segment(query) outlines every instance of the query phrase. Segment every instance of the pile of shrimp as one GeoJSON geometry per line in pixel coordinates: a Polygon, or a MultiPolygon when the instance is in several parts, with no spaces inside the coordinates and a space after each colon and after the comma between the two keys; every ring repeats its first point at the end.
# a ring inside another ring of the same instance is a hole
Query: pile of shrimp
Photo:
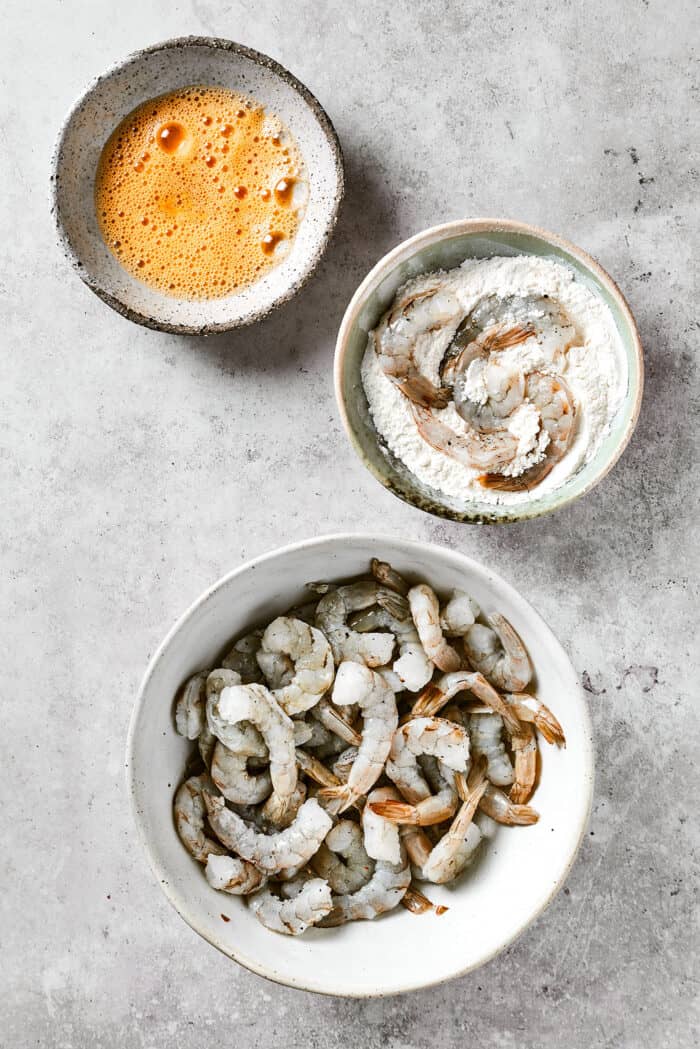
{"type": "Polygon", "coordinates": [[[175,826],[185,848],[203,867],[208,884],[225,893],[246,897],[258,920],[271,931],[296,936],[311,926],[330,927],[354,920],[372,919],[402,904],[412,913],[447,910],[433,905],[419,886],[452,882],[466,869],[498,824],[523,827],[537,822],[538,814],[528,803],[537,781],[539,735],[549,744],[565,746],[563,730],[552,712],[528,689],[533,671],[527,651],[511,624],[499,613],[482,615],[472,597],[457,589],[442,601],[426,582],[411,585],[387,563],[373,559],[369,576],[345,584],[310,583],[312,599],[237,640],[215,669],[192,675],[175,698],[176,731],[197,745],[174,800],[175,826]]]}
{"type": "Polygon", "coordinates": [[[560,374],[562,359],[578,336],[574,325],[564,308],[547,296],[484,296],[465,317],[463,308],[444,275],[439,275],[417,291],[412,281],[402,289],[373,334],[375,350],[384,373],[408,401],[418,431],[423,440],[435,450],[481,473],[480,482],[486,488],[512,492],[528,491],[541,483],[570,448],[575,432],[576,406],[571,390],[560,374]],[[440,363],[439,383],[435,384],[421,372],[416,353],[423,337],[444,328],[454,332],[440,363]],[[518,472],[514,464],[519,454],[519,441],[510,426],[526,404],[534,406],[538,420],[536,438],[528,456],[535,459],[518,472]],[[543,370],[524,371],[504,364],[504,351],[532,340],[536,338],[547,364],[543,370]],[[468,396],[465,383],[472,372],[480,376],[483,387],[483,399],[477,403],[468,396]],[[452,404],[460,421],[459,431],[446,421],[441,410],[452,404]]]}

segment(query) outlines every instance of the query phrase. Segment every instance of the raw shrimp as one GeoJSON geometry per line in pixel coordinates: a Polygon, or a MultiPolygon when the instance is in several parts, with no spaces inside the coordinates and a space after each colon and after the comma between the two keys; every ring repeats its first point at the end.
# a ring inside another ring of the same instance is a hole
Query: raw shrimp
{"type": "Polygon", "coordinates": [[[260,871],[252,864],[240,858],[227,855],[220,855],[211,852],[207,858],[205,872],[206,880],[212,888],[234,895],[247,895],[260,889],[266,883],[266,875],[260,871]]]}
{"type": "Polygon", "coordinates": [[[226,847],[268,874],[275,874],[285,869],[296,867],[307,862],[316,851],[333,825],[333,821],[314,798],[307,799],[301,806],[291,826],[272,834],[264,834],[248,824],[234,811],[226,807],[223,797],[205,790],[203,794],[207,812],[211,826],[217,837],[226,847]]]}
{"type": "Polygon", "coordinates": [[[273,791],[267,803],[268,817],[277,823],[281,820],[295,790],[297,782],[297,769],[294,744],[294,728],[291,719],[284,713],[271,694],[264,686],[256,684],[227,687],[210,696],[207,702],[207,717],[210,729],[224,745],[235,751],[240,744],[241,722],[249,722],[259,731],[268,749],[270,763],[269,770],[273,791]]]}
{"type": "Polygon", "coordinates": [[[350,626],[361,633],[379,628],[388,630],[393,633],[398,644],[399,655],[392,664],[393,673],[397,675],[402,689],[417,692],[430,681],[435,667],[424,650],[410,613],[408,603],[405,604],[405,616],[398,618],[382,607],[371,608],[355,614],[349,621],[350,626]]]}
{"type": "Polygon", "coordinates": [[[179,788],[174,798],[174,815],[177,832],[182,842],[193,857],[201,863],[206,863],[210,854],[224,855],[226,850],[216,841],[208,837],[205,831],[206,810],[204,796],[205,789],[212,784],[207,775],[189,777],[179,788]]]}
{"type": "Polygon", "coordinates": [[[406,597],[410,589],[410,585],[406,581],[388,562],[383,562],[373,557],[370,563],[371,571],[374,578],[382,585],[406,597]]]}
{"type": "Polygon", "coordinates": [[[430,660],[443,672],[457,671],[461,665],[461,660],[458,654],[444,638],[440,624],[439,602],[433,590],[425,584],[419,584],[409,591],[408,598],[410,609],[423,649],[430,660]]]}
{"type": "Polygon", "coordinates": [[[262,637],[259,656],[263,654],[288,657],[293,663],[293,675],[291,681],[283,687],[273,689],[273,695],[284,711],[290,715],[301,713],[316,705],[333,681],[334,667],[333,656],[330,645],[321,631],[301,621],[287,617],[278,617],[266,629],[262,637]]]}
{"type": "Polygon", "coordinates": [[[333,688],[333,702],[341,706],[358,703],[363,716],[362,740],[346,784],[337,787],[324,789],[323,795],[334,800],[334,808],[339,813],[346,809],[369,791],[381,774],[390,749],[393,735],[398,723],[398,714],[393,691],[379,675],[362,664],[350,661],[339,664],[333,688]]]}
{"type": "Polygon", "coordinates": [[[175,706],[175,718],[176,728],[179,734],[190,740],[198,739],[205,723],[205,706],[206,694],[205,689],[207,677],[207,673],[198,673],[189,679],[184,686],[175,706]]]}
{"type": "Polygon", "coordinates": [[[484,434],[469,430],[459,433],[450,427],[444,420],[437,417],[432,410],[414,403],[411,408],[418,431],[423,439],[435,450],[457,461],[471,469],[487,471],[486,477],[501,478],[496,471],[510,464],[517,455],[518,439],[507,430],[484,434]]]}
{"type": "Polygon", "coordinates": [[[392,591],[372,581],[362,581],[340,587],[325,594],[320,600],[317,608],[316,625],[323,632],[330,643],[336,664],[346,660],[360,661],[370,667],[382,666],[390,661],[394,646],[394,636],[389,633],[372,633],[360,634],[350,628],[347,623],[349,615],[377,604],[400,617],[403,606],[399,597],[392,591]]]}
{"type": "Polygon", "coordinates": [[[421,337],[452,323],[456,324],[462,309],[458,299],[435,278],[432,286],[419,291],[404,290],[381,321],[374,335],[374,345],[381,368],[387,376],[412,403],[428,408],[445,406],[449,400],[449,391],[438,387],[422,374],[415,358],[417,343],[421,337]]]}
{"type": "Polygon", "coordinates": [[[257,662],[257,653],[259,649],[262,636],[262,630],[256,630],[237,640],[220,663],[223,668],[237,672],[240,676],[240,683],[246,684],[253,683],[261,683],[262,679],[260,668],[257,662]]]}
{"type": "Polygon", "coordinates": [[[464,647],[468,658],[473,667],[487,678],[495,687],[508,692],[521,692],[528,684],[532,676],[532,668],[527,651],[521,639],[507,619],[498,612],[486,616],[488,627],[476,622],[464,635],[464,647]]]}
{"type": "Polygon", "coordinates": [[[443,380],[452,382],[455,408],[469,428],[483,434],[503,431],[507,426],[509,418],[523,402],[525,395],[525,378],[520,369],[504,366],[495,355],[502,351],[525,342],[532,337],[532,331],[515,325],[510,328],[498,327],[485,332],[472,343],[466,346],[443,373],[443,380]],[[480,372],[486,396],[483,403],[472,400],[465,393],[467,373],[475,369],[480,372]]]}
{"type": "Polygon", "coordinates": [[[452,880],[462,871],[471,858],[480,838],[478,831],[470,831],[474,815],[487,787],[483,763],[476,763],[466,782],[462,773],[456,773],[456,784],[462,803],[448,831],[436,844],[422,868],[421,874],[424,879],[439,884],[452,880]]]}
{"type": "Polygon", "coordinates": [[[371,879],[355,893],[333,897],[333,910],[319,923],[324,927],[333,927],[354,920],[372,920],[381,914],[391,910],[399,904],[411,880],[411,869],[405,852],[402,848],[400,862],[395,864],[381,860],[377,860],[371,879]]]}
{"type": "Polygon", "coordinates": [[[503,792],[488,782],[484,793],[479,803],[482,810],[496,822],[512,826],[524,826],[534,824],[539,819],[539,815],[534,809],[527,805],[516,804],[503,792]]]}
{"type": "Polygon", "coordinates": [[[441,610],[440,619],[440,626],[444,635],[452,637],[462,637],[473,624],[480,611],[479,606],[468,594],[461,590],[455,589],[441,610]]]}
{"type": "Polygon", "coordinates": [[[514,782],[514,770],[502,739],[503,725],[502,717],[495,713],[473,714],[469,717],[469,727],[474,756],[484,756],[487,762],[487,776],[490,782],[498,786],[508,786],[514,782]]]}
{"type": "Polygon", "coordinates": [[[305,932],[310,926],[318,924],[321,919],[332,910],[331,891],[327,883],[321,878],[308,879],[302,877],[284,883],[279,890],[290,894],[289,898],[283,898],[274,894],[268,886],[264,888],[250,899],[250,906],[258,919],[267,929],[286,935],[299,935],[305,932]]]}
{"type": "Polygon", "coordinates": [[[325,841],[311,859],[310,864],[315,873],[326,880],[334,893],[344,895],[356,892],[370,880],[374,870],[374,865],[365,848],[362,830],[359,825],[351,820],[345,819],[338,822],[327,835],[325,841]]]}
{"type": "Polygon", "coordinates": [[[485,487],[502,491],[517,492],[529,490],[541,482],[564,456],[571,444],[575,430],[576,406],[572,393],[565,381],[560,377],[533,370],[526,376],[525,395],[539,412],[542,430],[546,433],[549,439],[546,445],[544,458],[516,477],[489,472],[478,480],[485,487]]]}
{"type": "Polygon", "coordinates": [[[373,804],[390,801],[401,802],[401,797],[394,787],[379,787],[370,792],[362,813],[362,828],[364,836],[364,845],[368,856],[375,860],[382,860],[394,864],[400,863],[401,857],[401,845],[399,829],[395,824],[379,815],[373,808],[373,804]]]}
{"type": "Polygon", "coordinates": [[[511,801],[520,804],[528,801],[534,789],[537,773],[537,758],[538,752],[536,734],[531,724],[521,724],[521,730],[519,734],[511,738],[511,743],[514,753],[514,778],[509,794],[511,801]]]}
{"type": "Polygon", "coordinates": [[[556,718],[546,705],[536,696],[526,693],[506,693],[503,698],[521,722],[533,723],[548,743],[564,747],[566,746],[564,733],[561,726],[556,718]]]}
{"type": "Polygon", "coordinates": [[[501,716],[510,734],[517,734],[519,730],[519,721],[512,709],[481,673],[462,670],[442,675],[437,681],[428,685],[417,699],[412,709],[411,717],[432,716],[448,704],[455,695],[464,691],[470,691],[484,704],[501,716]]]}
{"type": "Polygon", "coordinates": [[[221,742],[217,742],[213,754],[210,771],[211,778],[226,799],[234,803],[254,805],[263,802],[272,792],[272,783],[270,773],[266,767],[258,771],[250,770],[248,763],[251,758],[266,759],[269,753],[258,732],[252,729],[248,734],[251,739],[251,747],[233,751],[224,746],[221,742]]]}
{"type": "Polygon", "coordinates": [[[426,755],[439,760],[446,771],[466,771],[470,761],[469,734],[459,725],[441,718],[417,718],[408,722],[395,732],[385,772],[398,788],[406,801],[390,800],[372,803],[372,811],[393,822],[423,826],[439,823],[449,818],[455,811],[457,798],[451,778],[444,774],[439,776],[438,793],[434,795],[418,762],[418,756],[426,755]]]}

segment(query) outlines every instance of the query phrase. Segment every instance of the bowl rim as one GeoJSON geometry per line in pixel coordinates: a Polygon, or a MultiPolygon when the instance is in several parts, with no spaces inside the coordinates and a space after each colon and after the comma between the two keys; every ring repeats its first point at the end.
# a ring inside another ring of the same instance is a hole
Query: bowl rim
{"type": "Polygon", "coordinates": [[[341,144],[332,121],[314,94],[298,78],[275,59],[243,44],[224,38],[209,36],[191,35],[171,38],[136,50],[114,62],[103,72],[93,77],[72,104],[64,117],[54,145],[50,165],[50,209],[59,246],[73,269],[92,292],[123,317],[144,327],[173,334],[194,335],[210,335],[245,327],[261,320],[291,299],[309,280],[324,254],[337,222],[345,190],[344,162],[341,144]],[[88,98],[99,85],[143,57],[160,52],[190,46],[206,46],[240,55],[269,70],[288,84],[302,99],[312,111],[329,145],[334,162],[335,186],[329,219],[312,255],[300,275],[268,305],[253,309],[239,320],[192,325],[159,321],[129,306],[102,286],[101,282],[86,269],[71,243],[61,217],[58,196],[64,146],[72,121],[88,98]]]}
{"type": "Polygon", "coordinates": [[[585,495],[609,473],[627,447],[638,421],[644,391],[644,365],[642,344],[637,325],[626,298],[612,277],[592,256],[572,242],[543,228],[521,221],[504,218],[479,217],[454,220],[429,227],[399,243],[376,262],[355,291],[344,313],[337,336],[334,359],[334,385],[336,402],[343,427],[356,454],[364,466],[382,486],[407,504],[442,518],[468,524],[507,524],[534,519],[559,510],[585,495]],[[364,303],[366,295],[381,276],[402,258],[408,258],[423,247],[454,236],[468,234],[486,234],[495,232],[512,233],[531,236],[556,247],[573,256],[598,279],[615,301],[628,327],[635,356],[637,387],[629,420],[614,452],[580,491],[564,494],[552,505],[541,508],[529,503],[509,507],[509,514],[497,514],[482,510],[455,510],[442,503],[428,499],[412,498],[407,491],[401,490],[366,457],[361,443],[350,422],[343,394],[343,376],[350,332],[364,303]]]}
{"type": "Polygon", "coordinates": [[[204,590],[176,620],[152,655],[140,685],[130,718],[125,751],[125,783],[132,816],[143,849],[161,890],[180,917],[209,944],[248,970],[279,985],[326,995],[357,999],[382,998],[441,985],[480,968],[501,953],[525,932],[548,907],[564,885],[578,855],[591,815],[595,777],[595,758],[591,716],[581,685],[576,689],[583,725],[582,755],[585,772],[581,788],[587,799],[579,823],[577,840],[560,875],[537,910],[521,921],[508,938],[477,961],[446,976],[406,982],[398,989],[349,990],[341,986],[320,985],[314,978],[287,979],[242,952],[239,945],[226,945],[205,931],[189,907],[186,897],[172,887],[167,868],[160,863],[151,845],[136,801],[138,788],[134,760],[135,739],[140,715],[146,701],[146,693],[155,672],[188,619],[216,593],[241,575],[254,570],[262,564],[300,550],[315,548],[332,548],[338,544],[391,543],[413,553],[429,549],[468,568],[525,605],[539,628],[563,654],[577,681],[578,676],[565,650],[544,619],[521,593],[497,572],[463,553],[435,543],[393,536],[384,533],[344,532],[328,534],[291,543],[250,559],[226,573],[204,590]]]}

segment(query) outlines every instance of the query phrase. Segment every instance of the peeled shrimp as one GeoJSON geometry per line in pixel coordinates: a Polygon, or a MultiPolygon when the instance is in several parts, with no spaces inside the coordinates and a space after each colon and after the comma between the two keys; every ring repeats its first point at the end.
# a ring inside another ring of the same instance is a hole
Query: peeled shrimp
{"type": "Polygon", "coordinates": [[[500,716],[494,713],[472,714],[469,719],[469,727],[474,756],[484,756],[487,762],[487,776],[490,782],[498,786],[508,786],[513,783],[514,777],[513,765],[506,751],[502,738],[503,722],[500,716]]]}
{"type": "Polygon", "coordinates": [[[382,860],[394,864],[400,863],[401,857],[401,844],[399,830],[395,824],[379,815],[373,808],[374,804],[390,801],[401,802],[401,797],[393,787],[379,787],[370,792],[362,812],[362,827],[364,838],[364,845],[368,856],[375,860],[382,860]]]}
{"type": "Polygon", "coordinates": [[[193,857],[201,863],[206,863],[210,854],[225,854],[225,849],[216,841],[207,836],[205,830],[206,813],[204,791],[210,783],[207,775],[191,777],[182,784],[175,795],[174,806],[174,815],[177,832],[182,842],[193,857]]]}
{"type": "Polygon", "coordinates": [[[474,815],[487,787],[484,766],[477,763],[465,783],[463,773],[456,774],[456,784],[462,803],[448,831],[436,844],[422,868],[421,874],[424,879],[439,884],[452,880],[464,869],[480,840],[480,835],[470,829],[474,815]]]}
{"type": "Polygon", "coordinates": [[[509,797],[496,787],[487,782],[486,788],[479,803],[482,810],[496,822],[512,826],[524,826],[534,824],[539,819],[539,815],[534,809],[527,805],[516,804],[509,797]]]}
{"type": "Polygon", "coordinates": [[[210,853],[207,859],[205,871],[206,880],[212,888],[234,895],[247,895],[258,890],[265,884],[266,876],[252,864],[242,859],[235,857],[210,853]]]}
{"type": "Polygon", "coordinates": [[[259,731],[268,749],[270,762],[269,771],[273,792],[267,803],[270,818],[277,823],[282,818],[286,808],[290,803],[297,784],[297,769],[294,742],[294,728],[291,719],[284,713],[271,694],[264,686],[256,684],[225,687],[221,692],[210,695],[207,704],[207,717],[210,729],[219,740],[235,752],[240,744],[241,722],[249,722],[259,731]]]}
{"type": "Polygon", "coordinates": [[[461,590],[455,589],[441,610],[440,619],[440,626],[444,635],[452,637],[462,637],[473,624],[480,610],[478,605],[468,594],[461,590]]]}
{"type": "Polygon", "coordinates": [[[226,807],[225,801],[221,796],[205,791],[203,795],[210,824],[217,837],[226,847],[268,874],[273,874],[306,863],[317,850],[334,823],[314,798],[307,799],[301,806],[291,826],[272,834],[265,834],[248,824],[234,811],[226,807]]]}
{"type": "Polygon", "coordinates": [[[406,800],[389,800],[372,803],[372,811],[393,822],[421,826],[426,826],[442,822],[454,813],[457,803],[457,798],[451,778],[445,774],[439,775],[438,792],[434,794],[418,761],[419,754],[439,759],[445,771],[465,771],[470,763],[469,734],[458,724],[439,718],[417,718],[400,727],[395,733],[385,771],[406,800]]]}
{"type": "Polygon", "coordinates": [[[334,893],[344,895],[354,893],[367,884],[373,873],[374,865],[365,848],[362,830],[359,825],[351,820],[346,819],[338,822],[327,835],[325,840],[310,861],[311,867],[317,874],[325,879],[334,893]]]}
{"type": "Polygon", "coordinates": [[[564,747],[566,746],[564,733],[560,724],[549,708],[536,696],[526,693],[506,693],[503,698],[520,721],[534,724],[548,743],[564,747]]]}
{"type": "Polygon", "coordinates": [[[393,633],[398,644],[399,654],[392,664],[393,673],[397,676],[402,690],[417,691],[424,687],[431,678],[434,670],[434,665],[425,652],[410,614],[407,603],[404,617],[398,618],[383,608],[377,607],[358,613],[351,618],[350,624],[355,631],[363,632],[379,628],[388,630],[393,633]]]}
{"type": "MultiPolygon", "coordinates": [[[[469,430],[458,433],[429,409],[413,403],[411,409],[419,433],[426,442],[437,451],[472,469],[488,471],[486,476],[490,478],[492,473],[510,464],[517,454],[518,446],[518,439],[507,430],[485,433],[469,430]]],[[[493,477],[501,477],[496,472],[493,477]]]]}
{"type": "Polygon", "coordinates": [[[258,771],[250,770],[248,763],[250,758],[266,758],[268,753],[263,741],[257,742],[257,731],[253,737],[253,753],[245,753],[241,750],[233,751],[224,746],[221,742],[217,742],[213,754],[210,772],[213,781],[226,799],[235,803],[254,805],[263,802],[272,792],[272,783],[270,773],[266,767],[258,771]],[[262,754],[259,750],[262,742],[262,754]]]}
{"type": "Polygon", "coordinates": [[[507,619],[498,612],[486,616],[489,627],[476,623],[464,635],[464,647],[469,660],[473,667],[484,675],[495,687],[508,692],[521,692],[528,684],[532,676],[532,668],[527,651],[521,639],[507,619]]]}
{"type": "Polygon", "coordinates": [[[190,678],[185,684],[177,701],[175,709],[175,722],[178,733],[188,739],[193,740],[198,738],[205,724],[205,706],[206,694],[205,690],[207,675],[203,673],[199,673],[190,678]]]}
{"type": "Polygon", "coordinates": [[[382,666],[390,661],[394,645],[394,636],[389,633],[358,633],[349,627],[347,621],[352,612],[363,610],[377,604],[400,617],[403,606],[394,592],[372,581],[362,581],[333,589],[322,597],[317,608],[316,625],[325,635],[330,643],[336,664],[346,660],[360,661],[369,667],[382,666]]]}
{"type": "Polygon", "coordinates": [[[380,859],[376,862],[373,874],[368,882],[355,893],[333,897],[333,910],[319,923],[324,927],[332,927],[354,920],[372,920],[381,914],[391,910],[399,904],[411,880],[411,871],[405,851],[402,849],[399,863],[393,864],[380,859]]]}
{"type": "Polygon", "coordinates": [[[333,689],[333,702],[340,706],[358,703],[363,717],[362,740],[346,784],[333,788],[324,789],[323,795],[335,800],[334,808],[341,813],[369,791],[381,774],[390,749],[393,735],[398,723],[398,715],[393,691],[379,675],[362,664],[350,661],[341,663],[337,671],[333,689]]]}
{"type": "Polygon", "coordinates": [[[330,912],[332,907],[331,891],[327,883],[321,878],[302,878],[284,883],[279,892],[293,893],[290,898],[282,898],[274,894],[269,887],[264,888],[250,899],[250,906],[258,919],[267,929],[286,935],[299,935],[305,932],[310,926],[318,924],[322,918],[330,912]]]}
{"type": "Polygon", "coordinates": [[[528,490],[540,483],[563,457],[570,446],[574,435],[576,407],[572,393],[565,381],[560,377],[537,371],[533,371],[526,376],[525,395],[538,410],[542,429],[548,437],[544,458],[517,476],[488,473],[479,482],[485,487],[502,491],[518,492],[528,490]]]}
{"type": "Polygon", "coordinates": [[[262,637],[259,655],[268,654],[287,657],[293,663],[293,675],[291,681],[282,687],[273,689],[273,695],[284,711],[290,715],[301,713],[316,705],[333,682],[334,664],[330,645],[321,631],[299,620],[287,617],[278,617],[266,629],[262,637]]]}
{"type": "Polygon", "coordinates": [[[374,335],[375,349],[381,368],[387,376],[412,403],[428,408],[445,406],[449,399],[449,392],[438,387],[422,374],[415,360],[417,344],[421,337],[458,320],[461,310],[460,302],[450,291],[444,288],[439,278],[433,282],[433,286],[417,291],[405,290],[396,300],[391,310],[384,316],[374,335]]]}
{"type": "Polygon", "coordinates": [[[519,721],[512,709],[481,673],[462,670],[442,675],[437,681],[428,685],[417,699],[412,709],[411,717],[432,716],[442,709],[457,694],[464,691],[470,691],[484,704],[500,715],[511,734],[517,734],[519,729],[519,721]]]}
{"type": "Polygon", "coordinates": [[[440,624],[439,602],[433,590],[425,584],[421,584],[409,590],[408,599],[411,612],[423,649],[430,660],[443,672],[457,671],[461,665],[461,660],[458,654],[444,638],[440,624]]]}

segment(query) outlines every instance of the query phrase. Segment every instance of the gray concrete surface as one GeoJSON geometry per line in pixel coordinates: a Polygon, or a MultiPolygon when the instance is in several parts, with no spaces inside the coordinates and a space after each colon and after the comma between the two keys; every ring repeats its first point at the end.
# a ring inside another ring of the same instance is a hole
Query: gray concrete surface
{"type": "Polygon", "coordinates": [[[685,1049],[696,1044],[697,788],[697,492],[694,378],[698,328],[697,8],[690,0],[605,2],[335,3],[211,0],[10,2],[2,36],[2,397],[3,757],[0,1045],[179,1049],[212,1045],[406,1049],[441,1046],[685,1049]],[[132,701],[148,657],[172,621],[207,584],[245,558],[310,534],[368,527],[434,540],[490,562],[526,594],[557,631],[585,682],[597,736],[598,778],[591,829],[566,889],[543,917],[504,955],[469,977],[423,994],[366,1003],[324,999],[275,987],[227,962],[182,924],[161,895],[135,839],[123,787],[123,747],[132,701]],[[332,397],[331,362],[335,332],[350,294],[371,263],[397,241],[438,220],[482,214],[509,215],[556,229],[588,249],[619,281],[642,327],[648,378],[641,420],[631,446],[610,477],[582,501],[551,518],[499,530],[443,524],[399,503],[362,471],[341,431],[332,397]],[[257,328],[203,342],[139,330],[104,307],[65,267],[54,246],[46,202],[49,155],[63,113],[88,80],[117,58],[146,43],[189,32],[229,36],[276,56],[315,91],[335,121],[347,156],[348,196],[332,247],[312,283],[287,308],[257,328]]]}

